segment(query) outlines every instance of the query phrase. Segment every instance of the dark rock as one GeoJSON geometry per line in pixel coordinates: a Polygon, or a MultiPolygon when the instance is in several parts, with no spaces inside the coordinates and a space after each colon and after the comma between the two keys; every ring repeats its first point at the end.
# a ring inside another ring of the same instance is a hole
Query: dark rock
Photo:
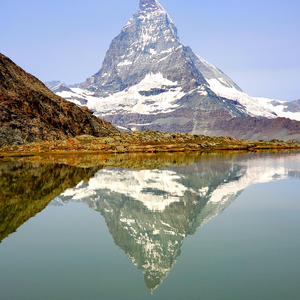
{"type": "Polygon", "coordinates": [[[26,143],[36,141],[64,139],[78,135],[85,134],[96,136],[104,136],[119,133],[111,124],[92,115],[92,111],[87,108],[81,109],[74,104],[59,97],[53,93],[41,82],[33,76],[27,73],[5,56],[0,53],[0,147],[5,145],[26,143]]]}

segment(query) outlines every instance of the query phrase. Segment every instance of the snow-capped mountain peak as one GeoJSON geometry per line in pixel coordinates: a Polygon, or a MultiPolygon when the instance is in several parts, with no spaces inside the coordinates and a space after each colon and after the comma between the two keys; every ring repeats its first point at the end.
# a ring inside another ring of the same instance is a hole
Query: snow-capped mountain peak
{"type": "Polygon", "coordinates": [[[140,8],[126,24],[122,29],[119,35],[112,41],[101,68],[98,73],[86,80],[82,87],[91,91],[97,92],[97,94],[103,97],[109,94],[121,91],[130,86],[137,84],[144,79],[147,74],[151,73],[156,74],[160,72],[160,67],[173,53],[180,52],[179,46],[181,46],[175,25],[167,13],[157,1],[152,0],[150,1],[140,1],[140,8]]]}
{"type": "Polygon", "coordinates": [[[174,36],[175,34],[177,39],[178,38],[177,34],[177,30],[174,23],[173,22],[170,17],[165,10],[158,1],[154,0],[141,0],[140,3],[140,10],[136,13],[139,14],[139,18],[142,19],[150,21],[152,18],[152,21],[160,15],[161,15],[167,19],[165,20],[167,25],[171,25],[172,29],[175,29],[174,36]]]}
{"type": "Polygon", "coordinates": [[[139,6],[141,10],[150,10],[157,9],[164,10],[161,5],[160,5],[158,1],[154,0],[140,0],[140,2],[139,6]]]}
{"type": "MultiPolygon", "coordinates": [[[[220,70],[195,53],[192,49],[181,44],[177,32],[177,28],[165,10],[157,0],[141,0],[139,9],[125,25],[118,36],[112,40],[100,70],[80,85],[81,91],[77,88],[70,91],[58,91],[59,95],[79,105],[86,105],[98,116],[116,125],[131,129],[151,129],[169,132],[191,132],[195,134],[220,135],[228,134],[229,125],[224,123],[236,118],[254,117],[258,119],[265,118],[272,119],[286,116],[291,119],[300,120],[298,107],[295,103],[291,113],[286,114],[287,107],[280,109],[273,104],[250,96],[244,93],[236,83],[220,70]],[[170,82],[164,85],[163,81],[170,82]]],[[[282,132],[290,136],[285,139],[295,139],[295,134],[287,131],[279,126],[277,133],[272,129],[272,135],[261,133],[261,128],[267,129],[264,123],[258,130],[254,129],[262,139],[277,138],[278,131],[282,140],[282,132]]],[[[238,138],[245,137],[244,133],[236,132],[236,125],[229,134],[238,138]]],[[[257,139],[256,133],[252,138],[257,139]]]]}

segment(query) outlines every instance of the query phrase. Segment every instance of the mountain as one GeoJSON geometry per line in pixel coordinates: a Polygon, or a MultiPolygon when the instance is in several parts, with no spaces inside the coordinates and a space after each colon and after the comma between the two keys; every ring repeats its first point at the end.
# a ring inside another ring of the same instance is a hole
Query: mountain
{"type": "Polygon", "coordinates": [[[244,118],[233,118],[229,120],[219,120],[215,122],[211,125],[210,129],[202,133],[207,135],[222,136],[232,136],[240,138],[247,140],[257,141],[258,140],[269,140],[274,139],[287,141],[292,140],[300,142],[300,121],[292,120],[288,118],[265,119],[259,119],[252,117],[248,117],[244,118]]]}
{"type": "Polygon", "coordinates": [[[288,101],[284,101],[271,99],[255,97],[252,99],[256,99],[265,106],[274,111],[278,117],[284,117],[300,121],[300,100],[288,101]]]}
{"type": "Polygon", "coordinates": [[[78,84],[68,85],[61,81],[46,81],[48,82],[44,82],[45,86],[49,89],[55,93],[61,92],[64,91],[71,91],[70,87],[71,88],[76,88],[80,86],[80,84],[78,84]]]}
{"type": "MultiPolygon", "coordinates": [[[[236,84],[224,74],[200,58],[188,47],[184,47],[180,42],[177,33],[177,29],[169,16],[159,3],[155,0],[147,1],[140,1],[140,10],[127,23],[123,28],[121,32],[112,42],[107,53],[100,71],[90,78],[81,86],[92,91],[96,91],[98,95],[102,95],[116,93],[124,90],[129,87],[139,84],[143,79],[147,78],[145,82],[150,82],[154,80],[173,89],[179,89],[185,91],[191,91],[200,86],[207,83],[207,80],[218,77],[230,87],[234,87],[240,90],[236,84]],[[158,73],[160,76],[150,76],[158,73]]],[[[151,94],[156,94],[155,90],[151,94]]]]}
{"type": "MultiPolygon", "coordinates": [[[[58,95],[80,106],[85,105],[97,115],[115,125],[131,129],[151,129],[168,132],[188,132],[199,134],[217,135],[219,128],[212,130],[218,126],[219,122],[225,122],[235,118],[251,117],[257,119],[267,118],[286,117],[300,121],[300,113],[290,110],[279,113],[278,107],[257,98],[253,98],[242,92],[241,88],[220,70],[199,56],[189,47],[182,45],[179,39],[176,26],[162,6],[155,0],[141,0],[139,9],[125,25],[118,36],[112,40],[100,70],[76,88],[57,91],[58,95]]],[[[270,136],[271,129],[261,133],[267,139],[275,138],[278,134],[285,140],[291,139],[290,129],[279,127],[282,122],[278,121],[279,131],[270,136]],[[285,135],[279,134],[285,129],[285,135]]],[[[229,122],[227,127],[234,137],[240,138],[229,122]]],[[[300,140],[300,134],[295,138],[300,140]]],[[[258,128],[264,127],[259,124],[258,128]]]]}
{"type": "Polygon", "coordinates": [[[44,83],[48,89],[49,87],[49,89],[54,92],[61,91],[60,88],[61,87],[67,87],[67,86],[64,82],[58,81],[49,81],[44,83]]]}
{"type": "Polygon", "coordinates": [[[106,136],[110,134],[118,132],[111,124],[95,117],[87,107],[80,108],[74,104],[56,95],[52,92],[41,82],[33,76],[27,73],[1,53],[0,55],[0,146],[15,144],[20,144],[28,142],[47,140],[65,139],[77,135],[87,134],[97,136],[106,136]]]}

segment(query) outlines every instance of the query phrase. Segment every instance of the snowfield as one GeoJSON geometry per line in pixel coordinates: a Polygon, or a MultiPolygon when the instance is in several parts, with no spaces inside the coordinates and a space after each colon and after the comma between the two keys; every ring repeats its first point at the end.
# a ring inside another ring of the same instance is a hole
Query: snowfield
{"type": "Polygon", "coordinates": [[[56,94],[78,105],[79,103],[78,98],[85,99],[87,102],[86,106],[90,109],[95,111],[96,116],[97,112],[101,112],[101,116],[105,116],[107,114],[113,114],[121,111],[143,114],[147,114],[168,113],[179,107],[174,102],[180,99],[186,94],[182,92],[182,88],[177,86],[177,82],[170,81],[163,77],[159,72],[158,74],[148,74],[140,83],[129,88],[121,92],[119,92],[104,98],[93,97],[93,93],[78,88],[70,90],[73,92],[64,91],[56,94]],[[152,89],[165,89],[166,91],[158,95],[146,96],[139,92],[150,92],[152,89]]]}
{"type": "MultiPolygon", "coordinates": [[[[93,92],[79,88],[71,88],[70,91],[64,91],[56,93],[61,97],[74,103],[79,106],[84,106],[80,100],[86,101],[86,106],[95,112],[95,115],[100,116],[110,115],[118,113],[131,113],[148,114],[169,113],[180,107],[175,102],[186,95],[177,82],[173,82],[163,77],[161,73],[155,74],[147,74],[145,78],[139,83],[118,93],[112,94],[104,98],[95,97],[93,92]],[[157,95],[144,96],[145,92],[151,92],[152,89],[163,89],[167,90],[157,95]]],[[[252,97],[238,90],[233,86],[224,81],[222,77],[215,79],[205,79],[209,83],[209,87],[217,96],[239,102],[243,108],[237,108],[253,117],[265,117],[270,119],[278,117],[291,118],[289,119],[300,121],[300,112],[295,112],[285,111],[287,102],[278,100],[256,97],[252,97]]],[[[207,92],[199,91],[200,94],[205,95],[207,92]]]]}

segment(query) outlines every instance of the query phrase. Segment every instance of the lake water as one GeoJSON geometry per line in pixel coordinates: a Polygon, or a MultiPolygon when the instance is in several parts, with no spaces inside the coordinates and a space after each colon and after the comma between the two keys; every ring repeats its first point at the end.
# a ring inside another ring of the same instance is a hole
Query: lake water
{"type": "Polygon", "coordinates": [[[266,152],[241,154],[186,154],[59,157],[6,162],[0,164],[0,300],[92,299],[143,299],[268,300],[299,300],[300,294],[300,152],[266,152]]]}

